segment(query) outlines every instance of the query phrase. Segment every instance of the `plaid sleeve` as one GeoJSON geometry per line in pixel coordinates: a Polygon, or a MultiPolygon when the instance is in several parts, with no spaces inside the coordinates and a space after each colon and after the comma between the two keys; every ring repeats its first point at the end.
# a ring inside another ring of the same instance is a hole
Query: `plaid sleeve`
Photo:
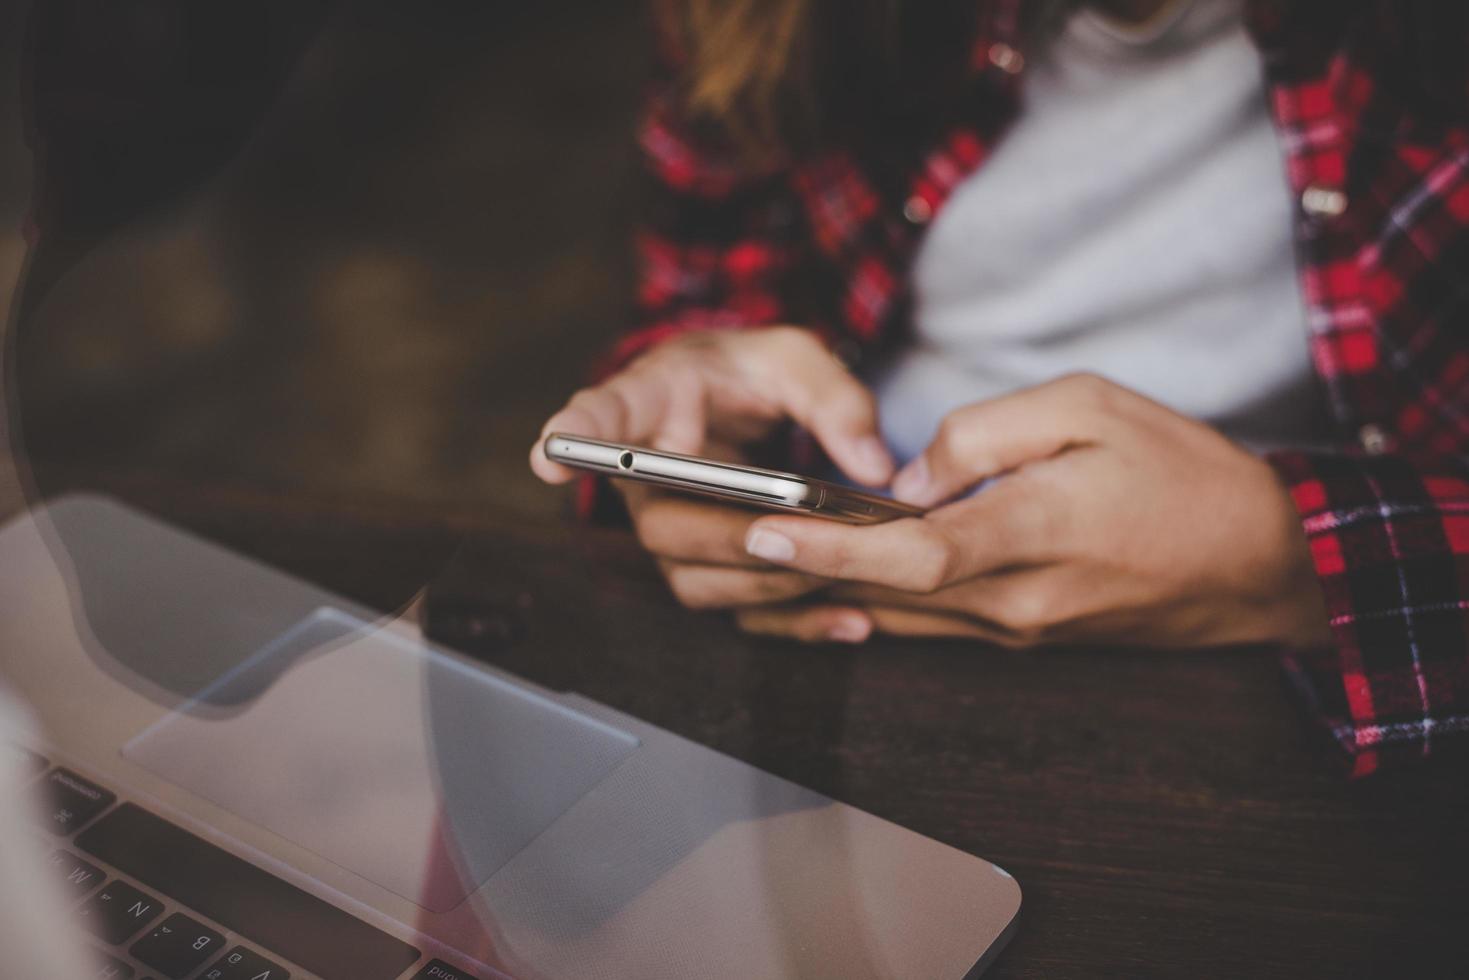
{"type": "Polygon", "coordinates": [[[1330,615],[1335,644],[1329,649],[1289,654],[1285,663],[1293,680],[1351,760],[1354,776],[1417,758],[1463,752],[1469,744],[1469,462],[1445,459],[1426,465],[1397,456],[1336,455],[1292,452],[1270,458],[1287,484],[1301,515],[1330,615]]]}

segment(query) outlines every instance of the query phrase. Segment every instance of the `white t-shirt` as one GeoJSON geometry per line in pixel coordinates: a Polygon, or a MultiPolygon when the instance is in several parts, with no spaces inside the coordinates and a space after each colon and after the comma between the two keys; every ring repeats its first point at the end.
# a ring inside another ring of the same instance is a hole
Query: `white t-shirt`
{"type": "Polygon", "coordinates": [[[1128,29],[1091,10],[1081,10],[1032,60],[1024,78],[1023,112],[987,162],[960,184],[935,218],[915,258],[915,342],[868,378],[878,393],[885,436],[901,459],[911,458],[928,443],[943,416],[960,406],[1077,371],[1093,371],[1212,425],[1256,448],[1316,442],[1326,430],[1325,408],[1309,358],[1305,314],[1292,250],[1293,204],[1277,134],[1269,116],[1261,57],[1243,25],[1242,0],[1183,0],[1144,28],[1128,29]]]}

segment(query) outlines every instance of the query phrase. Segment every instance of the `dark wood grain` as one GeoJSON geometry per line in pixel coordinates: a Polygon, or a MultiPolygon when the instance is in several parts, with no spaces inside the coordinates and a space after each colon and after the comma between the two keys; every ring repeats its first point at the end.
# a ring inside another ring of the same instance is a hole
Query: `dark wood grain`
{"type": "Polygon", "coordinates": [[[400,608],[428,581],[428,619],[439,637],[531,680],[582,694],[997,863],[1016,874],[1025,892],[1021,931],[989,975],[1014,977],[1343,977],[1464,976],[1469,959],[1469,782],[1461,765],[1444,764],[1353,782],[1294,701],[1270,652],[1001,651],[960,643],[879,641],[858,649],[815,648],[743,637],[722,617],[678,609],[628,535],[619,531],[511,521],[480,513],[439,513],[112,477],[104,488],[185,526],[381,609],[400,608]]]}

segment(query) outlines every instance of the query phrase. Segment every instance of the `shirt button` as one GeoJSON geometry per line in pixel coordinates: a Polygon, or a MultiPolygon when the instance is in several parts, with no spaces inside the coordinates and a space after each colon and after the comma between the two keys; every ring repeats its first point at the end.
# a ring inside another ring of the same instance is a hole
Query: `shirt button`
{"type": "Polygon", "coordinates": [[[930,221],[933,215],[933,208],[925,198],[915,194],[907,199],[903,207],[903,214],[906,220],[915,225],[925,225],[930,221]]]}
{"type": "Polygon", "coordinates": [[[1301,203],[1306,215],[1317,218],[1335,218],[1344,213],[1348,205],[1348,198],[1341,189],[1313,183],[1303,192],[1301,203]]]}
{"type": "Polygon", "coordinates": [[[1369,455],[1376,456],[1384,454],[1391,448],[1391,439],[1381,426],[1373,424],[1363,425],[1359,431],[1358,436],[1361,447],[1369,455]]]}
{"type": "Polygon", "coordinates": [[[994,43],[988,50],[988,59],[995,67],[1009,75],[1019,75],[1025,68],[1025,57],[1018,51],[1006,43],[994,43]]]}

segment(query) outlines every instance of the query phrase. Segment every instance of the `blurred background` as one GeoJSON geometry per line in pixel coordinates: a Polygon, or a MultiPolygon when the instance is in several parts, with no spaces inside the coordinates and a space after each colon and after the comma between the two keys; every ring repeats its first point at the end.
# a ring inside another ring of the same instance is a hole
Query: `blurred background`
{"type": "Polygon", "coordinates": [[[36,0],[41,31],[24,3],[3,5],[0,20],[0,290],[24,332],[12,358],[11,403],[29,456],[40,466],[136,470],[324,496],[543,517],[564,510],[566,497],[535,482],[524,461],[541,422],[577,385],[629,315],[628,229],[639,187],[632,128],[647,68],[643,5],[592,0],[429,2],[104,3],[99,0],[36,0]],[[34,211],[47,255],[25,270],[24,224],[34,211]],[[27,117],[40,132],[42,195],[36,200],[37,155],[25,139],[27,117]],[[13,294],[24,270],[29,292],[22,321],[13,294]],[[185,8],[226,11],[202,29],[185,8]]]}

